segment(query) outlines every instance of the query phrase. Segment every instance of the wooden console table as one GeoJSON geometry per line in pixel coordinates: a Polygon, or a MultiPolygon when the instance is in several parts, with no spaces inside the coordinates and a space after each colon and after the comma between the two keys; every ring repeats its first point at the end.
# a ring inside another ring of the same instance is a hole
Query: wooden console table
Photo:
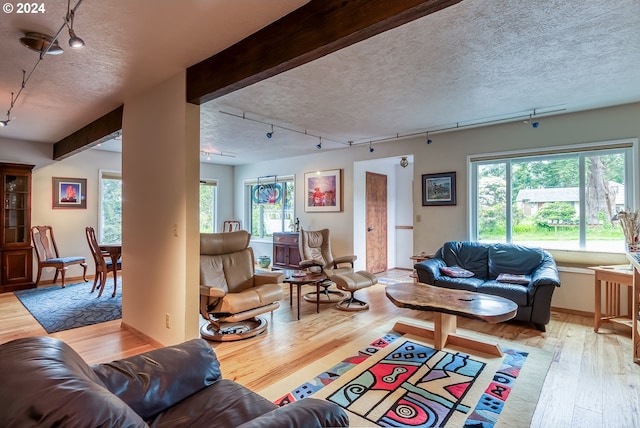
{"type": "Polygon", "coordinates": [[[609,321],[614,323],[623,325],[629,328],[633,327],[632,314],[632,308],[633,298],[632,294],[633,286],[633,273],[628,265],[615,265],[611,266],[600,266],[590,267],[595,273],[594,325],[594,331],[597,333],[603,321],[609,321]],[[621,286],[625,286],[627,291],[627,303],[625,313],[622,313],[621,302],[621,286]],[[604,302],[604,311],[602,303],[602,285],[603,281],[605,285],[604,302]]]}
{"type": "Polygon", "coordinates": [[[299,238],[299,232],[277,232],[273,234],[273,269],[290,269],[294,270],[299,269],[300,255],[298,246],[299,238]]]}
{"type": "Polygon", "coordinates": [[[634,363],[640,363],[640,333],[638,323],[638,312],[640,301],[640,253],[627,253],[627,257],[630,261],[633,267],[633,275],[632,318],[632,335],[633,357],[634,363]]]}

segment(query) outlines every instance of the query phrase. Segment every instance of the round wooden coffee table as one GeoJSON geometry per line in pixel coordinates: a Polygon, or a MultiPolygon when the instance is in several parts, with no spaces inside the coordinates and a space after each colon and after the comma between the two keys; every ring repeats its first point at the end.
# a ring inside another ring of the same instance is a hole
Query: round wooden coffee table
{"type": "Polygon", "coordinates": [[[398,307],[435,312],[434,329],[417,320],[401,319],[394,326],[395,331],[421,336],[433,339],[435,349],[442,350],[447,344],[460,346],[493,355],[502,356],[502,352],[498,344],[489,343],[456,334],[457,322],[457,316],[482,320],[489,323],[496,323],[508,320],[516,316],[517,310],[517,304],[510,300],[496,296],[473,292],[443,288],[421,283],[397,283],[386,286],[386,296],[398,307]]]}
{"type": "MultiPolygon", "coordinates": [[[[320,284],[328,278],[324,273],[316,273],[294,270],[284,270],[283,272],[285,276],[284,283],[288,283],[290,288],[290,306],[293,306],[293,286],[296,285],[297,289],[297,319],[300,320],[300,301],[301,287],[304,285],[316,285],[316,293],[320,294],[320,284]]],[[[315,301],[316,305],[316,310],[319,314],[320,301],[319,298],[315,301]]]]}

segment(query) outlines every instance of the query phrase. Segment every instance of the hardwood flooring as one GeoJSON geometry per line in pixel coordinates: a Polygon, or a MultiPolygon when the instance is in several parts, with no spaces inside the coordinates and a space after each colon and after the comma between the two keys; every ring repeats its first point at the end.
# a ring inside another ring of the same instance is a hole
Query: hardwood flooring
{"type": "MultiPolygon", "coordinates": [[[[546,333],[541,333],[527,324],[517,323],[488,324],[480,321],[460,319],[457,327],[546,350],[553,354],[553,360],[545,381],[531,425],[535,427],[640,427],[640,366],[633,364],[630,333],[622,326],[605,323],[598,334],[593,333],[593,318],[554,311],[546,333]]],[[[223,375],[257,391],[266,387],[358,338],[369,337],[373,340],[388,331],[397,317],[409,317],[431,321],[430,313],[398,308],[385,297],[383,283],[358,292],[358,296],[370,304],[369,311],[353,312],[338,311],[333,305],[322,305],[318,315],[313,304],[302,301],[300,322],[296,320],[296,304],[290,307],[287,287],[280,308],[266,317],[269,321],[268,333],[255,338],[236,342],[211,343],[221,362],[223,375]]],[[[108,361],[154,349],[153,345],[120,327],[120,320],[51,334],[67,342],[90,364],[108,361]]],[[[47,334],[22,305],[12,293],[0,294],[0,344],[19,337],[47,334]]],[[[410,281],[408,270],[393,270],[378,276],[410,281]]],[[[303,286],[303,293],[312,290],[303,286]]]]}

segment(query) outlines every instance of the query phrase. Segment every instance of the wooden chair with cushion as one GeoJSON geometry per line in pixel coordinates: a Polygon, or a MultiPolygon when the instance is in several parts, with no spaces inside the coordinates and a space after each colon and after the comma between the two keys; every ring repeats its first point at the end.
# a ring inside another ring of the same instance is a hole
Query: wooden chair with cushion
{"type": "MultiPolygon", "coordinates": [[[[108,273],[113,271],[113,263],[116,263],[116,269],[121,271],[121,260],[114,261],[110,258],[108,253],[101,250],[96,237],[95,231],[93,227],[86,227],[85,232],[88,244],[92,254],[95,264],[95,274],[93,286],[91,292],[95,290],[99,279],[100,281],[98,298],[102,295],[105,286],[108,273]]],[[[114,287],[112,297],[115,297],[117,288],[117,279],[114,275],[114,287]]]]}
{"type": "Polygon", "coordinates": [[[65,274],[69,266],[75,265],[79,265],[83,267],[83,280],[87,282],[86,276],[87,268],[87,264],[84,257],[80,256],[60,256],[55,240],[52,226],[33,226],[31,229],[32,240],[36,253],[38,263],[36,285],[37,286],[41,277],[42,269],[51,267],[56,270],[53,280],[54,284],[56,282],[59,274],[61,275],[62,288],[65,288],[65,274]]]}

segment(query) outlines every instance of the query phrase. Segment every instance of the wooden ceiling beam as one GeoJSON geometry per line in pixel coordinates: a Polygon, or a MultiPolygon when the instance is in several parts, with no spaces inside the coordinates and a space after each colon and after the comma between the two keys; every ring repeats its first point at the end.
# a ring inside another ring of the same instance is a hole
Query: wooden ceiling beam
{"type": "Polygon", "coordinates": [[[187,69],[187,102],[201,104],[309,62],[363,40],[430,14],[460,2],[461,0],[312,0],[303,6],[217,54],[187,69]]]}
{"type": "Polygon", "coordinates": [[[118,135],[122,128],[123,106],[121,106],[110,112],[54,144],[53,151],[53,160],[61,160],[74,154],[113,138],[118,135]]]}

